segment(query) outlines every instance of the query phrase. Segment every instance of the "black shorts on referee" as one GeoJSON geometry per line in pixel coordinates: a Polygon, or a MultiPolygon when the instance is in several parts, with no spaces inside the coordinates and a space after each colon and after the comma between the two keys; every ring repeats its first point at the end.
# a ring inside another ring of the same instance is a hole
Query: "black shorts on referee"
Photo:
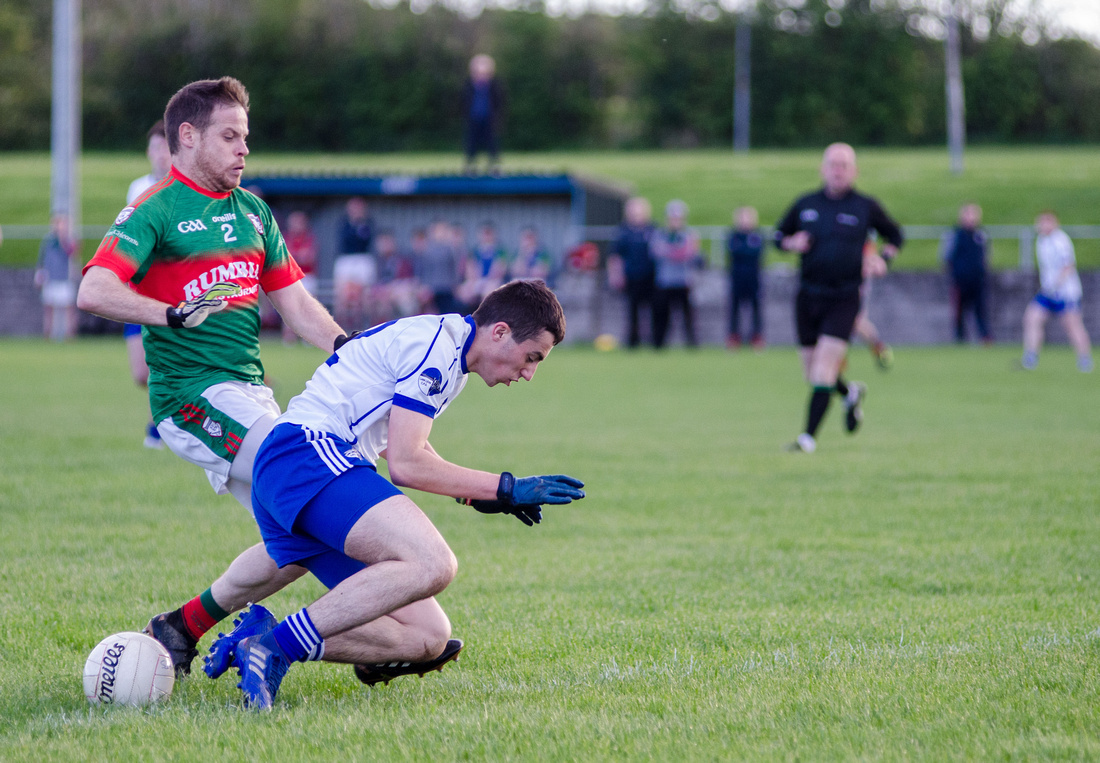
{"type": "Polygon", "coordinates": [[[804,284],[796,296],[796,323],[799,342],[802,347],[813,347],[822,335],[834,337],[849,342],[861,304],[858,288],[838,290],[807,288],[804,284]]]}

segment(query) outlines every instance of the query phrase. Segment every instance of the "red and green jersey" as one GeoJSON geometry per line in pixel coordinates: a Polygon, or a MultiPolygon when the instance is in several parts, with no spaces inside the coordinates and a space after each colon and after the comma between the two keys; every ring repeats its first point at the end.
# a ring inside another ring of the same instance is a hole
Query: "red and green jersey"
{"type": "Polygon", "coordinates": [[[220,194],[201,188],[173,167],[169,174],[120,213],[87,266],[105,266],[138,293],[174,305],[200,295],[216,282],[232,282],[242,287],[241,295],[231,298],[226,309],[210,315],[200,326],[190,329],[144,326],[143,333],[149,376],[150,403],[155,420],[161,420],[213,384],[232,380],[261,384],[264,376],[259,350],[259,289],[269,292],[289,286],[302,278],[302,272],[290,255],[268,206],[253,194],[240,188],[220,194]]]}

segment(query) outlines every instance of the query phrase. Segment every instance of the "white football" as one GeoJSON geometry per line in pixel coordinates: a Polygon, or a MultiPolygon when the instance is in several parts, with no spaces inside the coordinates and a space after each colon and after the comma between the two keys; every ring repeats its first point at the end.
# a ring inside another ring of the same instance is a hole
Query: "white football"
{"type": "Polygon", "coordinates": [[[170,655],[164,646],[150,636],[135,632],[121,632],[105,638],[93,649],[86,662],[83,675],[84,693],[90,703],[97,704],[115,704],[141,706],[167,698],[173,690],[175,675],[170,655]]]}

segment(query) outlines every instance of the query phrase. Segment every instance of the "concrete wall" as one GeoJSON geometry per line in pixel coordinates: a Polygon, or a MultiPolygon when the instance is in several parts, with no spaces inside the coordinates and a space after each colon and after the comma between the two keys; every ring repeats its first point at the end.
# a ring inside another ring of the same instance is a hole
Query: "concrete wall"
{"type": "MultiPolygon", "coordinates": [[[[890,344],[936,344],[954,341],[953,315],[948,279],[940,273],[895,272],[873,283],[868,314],[890,344]]],[[[625,335],[626,317],[624,298],[599,287],[600,279],[592,274],[568,274],[559,279],[558,292],[567,313],[568,341],[589,341],[606,332],[621,338],[625,335]]],[[[989,317],[995,341],[1017,343],[1021,340],[1023,310],[1037,289],[1037,275],[1020,271],[999,271],[991,277],[989,317]]],[[[769,345],[795,344],[793,304],[798,282],[797,274],[791,269],[769,269],[764,276],[764,333],[769,345]]],[[[725,272],[712,270],[702,274],[693,292],[699,341],[708,344],[724,343],[728,331],[727,280],[725,272]]],[[[1100,271],[1081,273],[1086,298],[1084,308],[1085,323],[1094,341],[1100,340],[1100,310],[1094,308],[1100,293],[1100,271]]],[[[1062,342],[1066,339],[1058,321],[1050,321],[1047,332],[1047,341],[1062,342]]],[[[669,341],[680,344],[683,336],[678,314],[673,315],[669,341]]],[[[972,321],[968,321],[968,336],[977,336],[972,321]]],[[[742,327],[747,326],[747,313],[742,314],[742,327]]]]}
{"type": "MultiPolygon", "coordinates": [[[[897,272],[874,282],[870,303],[870,316],[890,344],[935,344],[953,341],[953,320],[947,279],[942,274],[897,272]]],[[[587,342],[606,332],[621,338],[626,324],[625,301],[621,295],[607,291],[602,275],[591,273],[566,273],[558,278],[557,290],[567,314],[569,342],[587,342]]],[[[41,332],[42,314],[39,293],[33,283],[33,268],[0,269],[0,335],[33,335],[41,332]]],[[[990,321],[997,342],[1019,343],[1021,336],[1021,318],[1025,307],[1037,288],[1037,276],[1020,271],[994,272],[990,289],[990,321]]],[[[792,269],[772,268],[764,276],[765,336],[770,345],[794,344],[793,303],[798,277],[792,269]]],[[[713,270],[702,273],[693,294],[701,343],[724,344],[727,330],[727,280],[725,272],[713,270]]],[[[1094,342],[1100,341],[1100,270],[1081,273],[1085,293],[1084,318],[1094,342]]],[[[81,321],[81,331],[120,330],[119,326],[84,315],[81,321]]],[[[1061,342],[1066,340],[1058,321],[1048,323],[1048,341],[1061,342]]],[[[683,341],[678,315],[674,314],[670,334],[672,344],[683,341]]],[[[970,323],[970,337],[976,333],[970,323]]]]}

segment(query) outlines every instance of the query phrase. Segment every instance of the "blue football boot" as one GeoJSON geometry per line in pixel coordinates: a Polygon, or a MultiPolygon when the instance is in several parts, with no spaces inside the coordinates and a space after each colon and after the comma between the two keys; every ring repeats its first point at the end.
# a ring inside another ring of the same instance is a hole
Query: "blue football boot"
{"type": "Polygon", "coordinates": [[[240,614],[234,621],[235,628],[229,635],[219,633],[218,637],[211,646],[208,655],[204,657],[204,671],[211,679],[216,679],[234,665],[236,646],[245,639],[252,636],[262,636],[276,627],[277,621],[272,613],[260,605],[254,604],[246,611],[240,614]]]}
{"type": "Polygon", "coordinates": [[[291,665],[279,647],[271,648],[261,643],[262,636],[251,636],[238,643],[235,650],[235,664],[241,680],[237,685],[244,695],[245,706],[256,710],[271,710],[280,685],[291,665]]]}

